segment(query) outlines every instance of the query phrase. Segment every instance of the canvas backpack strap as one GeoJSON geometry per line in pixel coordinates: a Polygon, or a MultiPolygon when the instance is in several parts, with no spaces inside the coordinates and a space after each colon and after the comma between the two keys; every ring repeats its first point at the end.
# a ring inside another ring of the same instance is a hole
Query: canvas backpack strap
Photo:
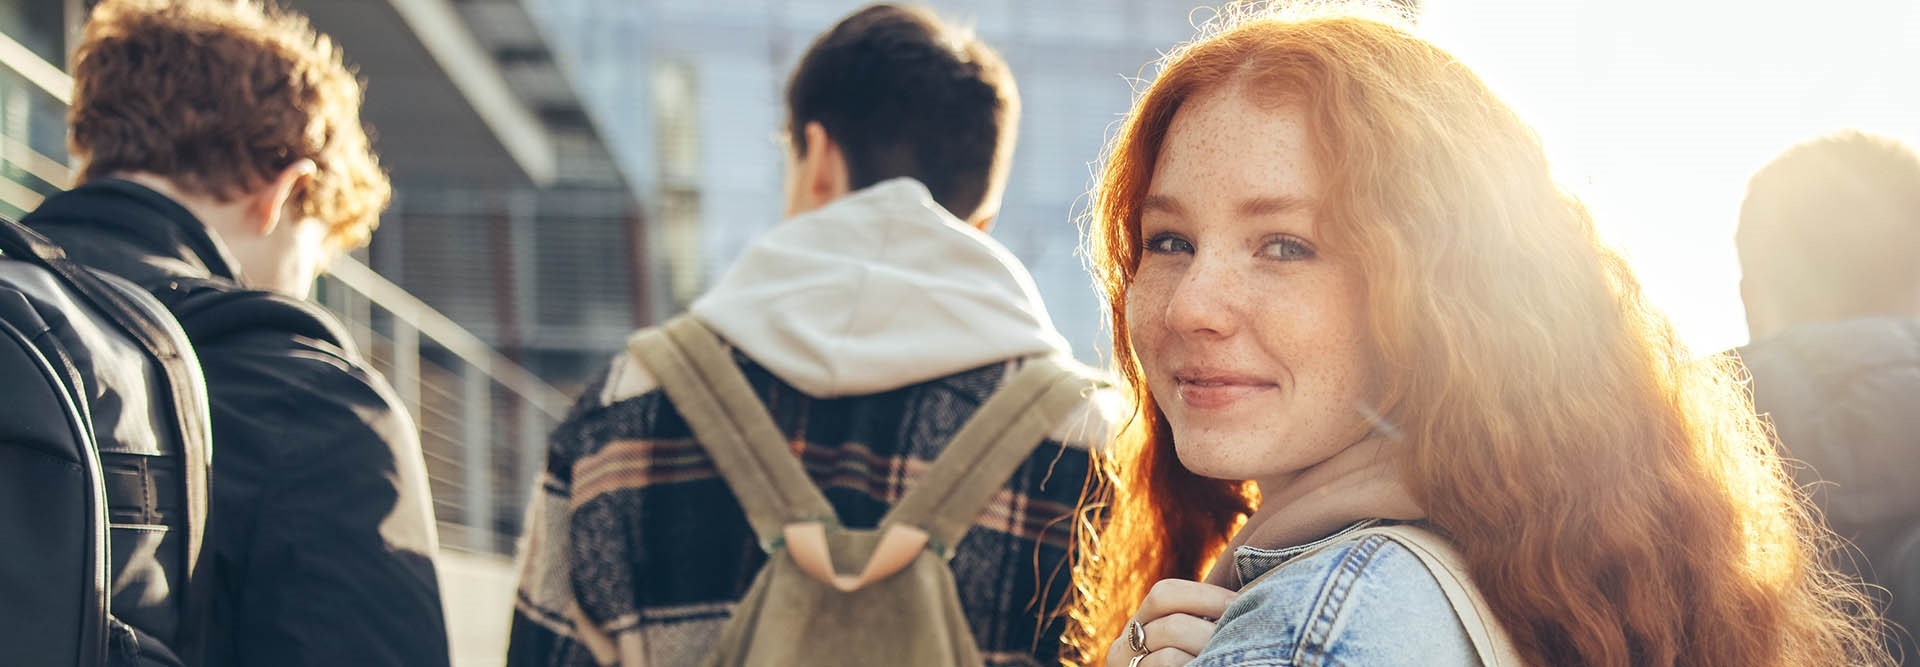
{"type": "MultiPolygon", "coordinates": [[[[1349,543],[1373,535],[1383,536],[1400,544],[1416,556],[1436,580],[1467,634],[1484,667],[1519,667],[1523,664],[1511,639],[1473,582],[1459,553],[1447,540],[1429,530],[1408,523],[1363,528],[1294,557],[1298,560],[1329,547],[1349,543]]],[[[1282,568],[1275,569],[1247,583],[1242,590],[1282,568]]]]}
{"type": "Polygon", "coordinates": [[[1086,395],[1098,382],[1052,357],[1030,357],[964,424],[926,474],[881,523],[924,530],[936,552],[946,559],[1015,471],[1047,435],[1087,400],[1086,395]]]}
{"type": "Polygon", "coordinates": [[[1418,556],[1440,585],[1486,667],[1518,667],[1522,664],[1512,641],[1473,582],[1459,553],[1451,544],[1433,532],[1414,526],[1401,524],[1375,527],[1355,532],[1359,534],[1376,532],[1388,536],[1418,556]]]}
{"type": "Polygon", "coordinates": [[[697,320],[684,315],[635,335],[628,345],[630,353],[654,375],[678,412],[682,415],[743,508],[762,547],[771,553],[785,540],[790,524],[838,524],[833,508],[809,478],[798,458],[718,337],[697,320]]]}

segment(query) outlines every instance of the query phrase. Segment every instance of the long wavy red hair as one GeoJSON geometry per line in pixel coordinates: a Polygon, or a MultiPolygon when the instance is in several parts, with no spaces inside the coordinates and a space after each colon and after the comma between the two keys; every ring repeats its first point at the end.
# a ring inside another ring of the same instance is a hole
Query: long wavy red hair
{"type": "Polygon", "coordinates": [[[1601,244],[1585,205],[1556,185],[1534,133],[1464,65],[1392,18],[1321,5],[1245,12],[1221,19],[1205,36],[1170,53],[1115,137],[1093,200],[1091,256],[1107,300],[1118,371],[1136,398],[1134,419],[1102,461],[1111,497],[1084,532],[1069,645],[1081,660],[1096,665],[1154,580],[1199,577],[1259,500],[1250,483],[1201,478],[1183,467],[1129,341],[1125,302],[1140,254],[1139,213],[1163,139],[1185,99],[1235,83],[1297,100],[1307,112],[1325,184],[1317,226],[1324,249],[1354,263],[1364,277],[1370,348],[1383,372],[1380,414],[1406,437],[1409,485],[1436,528],[1453,538],[1496,613],[1531,665],[1823,665],[1884,662],[1874,636],[1878,623],[1857,589],[1823,564],[1832,539],[1806,509],[1728,364],[1692,360],[1665,318],[1651,307],[1624,260],[1601,244]]]}

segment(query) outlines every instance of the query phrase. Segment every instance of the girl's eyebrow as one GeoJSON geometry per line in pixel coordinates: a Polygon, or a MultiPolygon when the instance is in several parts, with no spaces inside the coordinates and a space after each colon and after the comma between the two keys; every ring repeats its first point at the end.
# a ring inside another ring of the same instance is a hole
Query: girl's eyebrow
{"type": "Polygon", "coordinates": [[[1186,212],[1184,206],[1175,198],[1165,195],[1154,195],[1150,194],[1143,199],[1141,206],[1141,212],[1161,212],[1180,217],[1184,216],[1186,212]]]}
{"type": "MultiPolygon", "coordinates": [[[[1310,198],[1284,194],[1251,197],[1244,200],[1237,206],[1238,214],[1244,217],[1257,217],[1281,214],[1313,207],[1314,200],[1310,198]]],[[[1168,195],[1148,195],[1142,200],[1141,212],[1161,212],[1177,216],[1183,216],[1187,213],[1184,205],[1175,198],[1168,195]]]]}
{"type": "Polygon", "coordinates": [[[1257,217],[1281,214],[1309,208],[1315,203],[1309,198],[1290,195],[1270,195],[1250,198],[1242,201],[1238,207],[1239,214],[1244,217],[1257,217]]]}

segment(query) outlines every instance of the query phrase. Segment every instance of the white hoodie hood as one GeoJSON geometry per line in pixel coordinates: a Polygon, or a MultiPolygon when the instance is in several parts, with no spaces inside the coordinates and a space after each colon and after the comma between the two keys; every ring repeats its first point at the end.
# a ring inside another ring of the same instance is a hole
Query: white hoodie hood
{"type": "Polygon", "coordinates": [[[943,210],[919,182],[904,178],[887,181],[848,195],[820,209],[783,222],[751,244],[719,284],[693,304],[690,312],[751,358],[805,394],[821,398],[871,394],[920,383],[1001,360],[1045,353],[1070,354],[1068,344],[1053,326],[1028,272],[1002,245],[943,210]]]}

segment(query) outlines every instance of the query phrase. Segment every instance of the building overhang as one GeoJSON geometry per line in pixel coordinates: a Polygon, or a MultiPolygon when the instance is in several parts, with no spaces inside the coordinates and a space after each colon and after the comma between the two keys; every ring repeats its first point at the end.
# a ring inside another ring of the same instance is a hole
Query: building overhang
{"type": "MultiPolygon", "coordinates": [[[[314,27],[333,38],[368,86],[362,117],[373,128],[380,157],[397,182],[424,185],[446,184],[464,187],[549,186],[577,181],[579,144],[591,146],[596,155],[605,153],[604,143],[590,123],[573,122],[584,117],[578,97],[558,68],[543,37],[519,0],[293,0],[292,7],[309,16],[314,27]]],[[[611,165],[611,159],[592,163],[611,165]]]]}

